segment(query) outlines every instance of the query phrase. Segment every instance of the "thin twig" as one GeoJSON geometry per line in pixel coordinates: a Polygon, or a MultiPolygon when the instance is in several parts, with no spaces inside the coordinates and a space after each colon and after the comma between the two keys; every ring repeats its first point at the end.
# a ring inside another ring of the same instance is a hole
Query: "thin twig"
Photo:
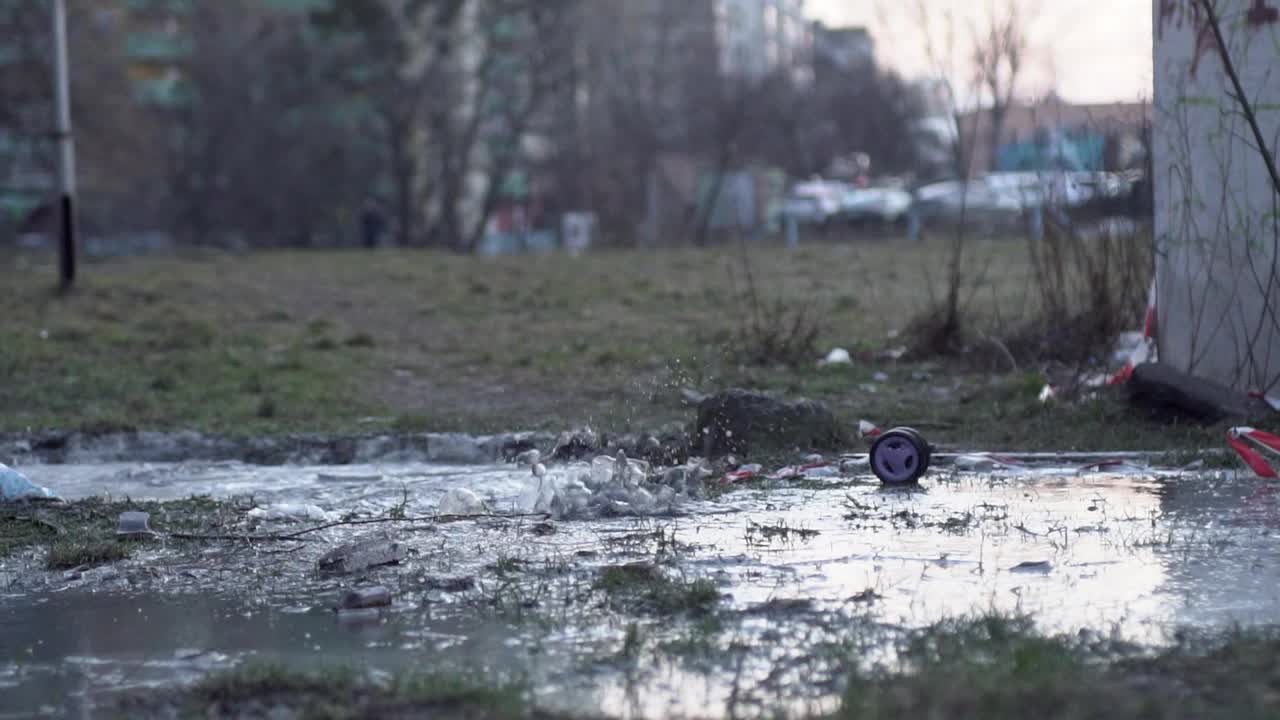
{"type": "Polygon", "coordinates": [[[251,534],[211,534],[189,533],[167,533],[166,537],[185,540],[210,540],[257,541],[271,542],[295,540],[303,536],[335,527],[393,523],[415,523],[438,524],[487,519],[529,519],[534,518],[545,520],[550,517],[545,513],[523,513],[519,514],[447,514],[419,517],[376,518],[336,521],[315,526],[289,533],[251,534]]]}
{"type": "Polygon", "coordinates": [[[1019,366],[1014,356],[1005,343],[998,338],[984,334],[983,339],[1001,351],[1003,355],[1011,365],[1011,372],[1016,373],[1019,371],[1019,366]]]}

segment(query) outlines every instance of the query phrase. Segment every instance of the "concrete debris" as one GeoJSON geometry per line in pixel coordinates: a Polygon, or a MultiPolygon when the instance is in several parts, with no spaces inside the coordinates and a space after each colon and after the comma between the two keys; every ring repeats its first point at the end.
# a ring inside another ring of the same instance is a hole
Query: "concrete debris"
{"type": "Polygon", "coordinates": [[[337,609],[341,611],[370,609],[390,606],[392,601],[390,589],[382,586],[373,586],[354,590],[347,593],[342,597],[337,609]]]}
{"type": "Polygon", "coordinates": [[[379,534],[354,541],[334,549],[317,560],[317,568],[321,573],[330,575],[359,573],[375,567],[400,563],[406,558],[406,550],[403,544],[385,535],[379,534]]]}

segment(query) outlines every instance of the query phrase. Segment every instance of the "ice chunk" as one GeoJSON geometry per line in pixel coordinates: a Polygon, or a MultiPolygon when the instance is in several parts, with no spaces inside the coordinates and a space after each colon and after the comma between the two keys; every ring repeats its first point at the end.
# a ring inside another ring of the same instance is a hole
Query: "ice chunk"
{"type": "Polygon", "coordinates": [[[254,508],[247,513],[249,517],[274,521],[291,521],[306,520],[324,522],[333,520],[336,516],[313,504],[295,503],[280,503],[269,506],[254,508]]]}
{"type": "Polygon", "coordinates": [[[453,488],[446,492],[439,503],[437,510],[439,514],[456,515],[466,515],[479,514],[485,512],[485,505],[479,496],[471,490],[466,488],[453,488]]]}

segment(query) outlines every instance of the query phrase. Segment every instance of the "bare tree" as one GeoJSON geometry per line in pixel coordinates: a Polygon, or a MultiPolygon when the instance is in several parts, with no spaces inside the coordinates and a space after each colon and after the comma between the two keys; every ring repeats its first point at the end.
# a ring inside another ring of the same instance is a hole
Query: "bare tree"
{"type": "MultiPolygon", "coordinates": [[[[82,225],[89,233],[107,229],[114,224],[143,219],[145,203],[139,202],[152,158],[149,141],[137,133],[140,117],[132,100],[124,61],[118,52],[112,14],[94,5],[69,3],[68,36],[72,60],[70,76],[76,131],[81,139],[80,182],[83,190],[82,225]],[[112,209],[131,199],[131,213],[127,216],[112,209]]],[[[14,0],[0,10],[0,34],[7,38],[10,59],[0,67],[0,175],[0,195],[10,199],[5,204],[15,208],[42,207],[48,200],[54,174],[51,45],[48,4],[39,0],[14,0]]],[[[41,211],[29,215],[27,225],[38,225],[41,211]]]]}
{"type": "Polygon", "coordinates": [[[315,24],[325,32],[336,51],[329,60],[330,78],[366,105],[361,134],[376,138],[376,154],[391,185],[391,201],[400,245],[420,244],[428,237],[424,229],[431,198],[436,191],[432,152],[438,141],[430,137],[440,113],[447,111],[446,77],[449,65],[462,51],[462,23],[471,0],[433,0],[429,2],[402,0],[337,0],[332,6],[314,15],[315,24]]]}
{"type": "Polygon", "coordinates": [[[988,128],[991,157],[991,167],[995,167],[998,150],[1002,140],[1005,122],[1010,108],[1015,101],[1018,83],[1028,56],[1027,20],[1017,0],[1007,0],[1002,11],[998,12],[990,5],[985,25],[971,27],[974,46],[972,61],[975,83],[982,89],[987,101],[990,123],[988,128]]]}

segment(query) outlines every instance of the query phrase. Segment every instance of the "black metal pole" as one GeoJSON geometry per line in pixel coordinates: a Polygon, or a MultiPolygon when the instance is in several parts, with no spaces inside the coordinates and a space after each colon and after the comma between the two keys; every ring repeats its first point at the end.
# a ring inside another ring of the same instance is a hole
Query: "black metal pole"
{"type": "Polygon", "coordinates": [[[77,232],[75,216],[75,167],[74,146],[71,122],[65,0],[53,0],[54,66],[54,86],[56,105],[56,135],[59,147],[59,185],[58,208],[60,235],[60,281],[63,290],[69,289],[74,283],[76,276],[77,232]]]}

